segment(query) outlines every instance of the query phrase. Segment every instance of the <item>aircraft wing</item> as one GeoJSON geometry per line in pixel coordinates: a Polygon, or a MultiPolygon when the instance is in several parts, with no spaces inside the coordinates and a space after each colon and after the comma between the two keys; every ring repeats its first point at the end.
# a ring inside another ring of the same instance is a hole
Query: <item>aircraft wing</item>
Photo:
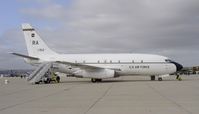
{"type": "Polygon", "coordinates": [[[25,58],[35,60],[39,60],[39,58],[33,57],[27,55],[16,53],[9,53],[23,58],[25,58]]]}
{"type": "Polygon", "coordinates": [[[95,66],[88,65],[84,64],[76,63],[61,61],[56,61],[56,63],[59,63],[72,66],[72,67],[76,67],[87,70],[93,70],[102,69],[106,69],[104,68],[103,68],[95,66]]]}

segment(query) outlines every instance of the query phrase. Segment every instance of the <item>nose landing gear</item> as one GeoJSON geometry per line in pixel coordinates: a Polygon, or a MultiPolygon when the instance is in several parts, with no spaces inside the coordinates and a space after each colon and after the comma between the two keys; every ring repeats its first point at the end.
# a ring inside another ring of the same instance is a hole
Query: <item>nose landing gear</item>
{"type": "Polygon", "coordinates": [[[181,81],[182,81],[182,78],[178,75],[180,74],[176,74],[176,80],[181,81]]]}

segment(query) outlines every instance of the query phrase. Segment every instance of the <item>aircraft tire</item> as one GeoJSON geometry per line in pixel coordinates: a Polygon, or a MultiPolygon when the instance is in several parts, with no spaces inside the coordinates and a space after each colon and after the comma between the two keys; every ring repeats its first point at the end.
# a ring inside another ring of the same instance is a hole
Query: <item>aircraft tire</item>
{"type": "Polygon", "coordinates": [[[163,80],[161,76],[160,78],[159,76],[158,81],[162,81],[163,80]]]}
{"type": "Polygon", "coordinates": [[[97,79],[93,78],[91,78],[91,82],[94,83],[98,82],[97,81],[97,79]]]}

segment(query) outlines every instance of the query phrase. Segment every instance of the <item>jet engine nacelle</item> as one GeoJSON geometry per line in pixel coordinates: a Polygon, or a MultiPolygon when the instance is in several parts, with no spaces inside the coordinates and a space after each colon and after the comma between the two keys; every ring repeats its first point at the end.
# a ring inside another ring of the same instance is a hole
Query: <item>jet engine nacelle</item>
{"type": "Polygon", "coordinates": [[[117,77],[116,72],[114,70],[106,69],[94,69],[92,70],[79,70],[74,73],[75,76],[87,78],[100,78],[98,79],[106,78],[110,78],[117,77]]]}

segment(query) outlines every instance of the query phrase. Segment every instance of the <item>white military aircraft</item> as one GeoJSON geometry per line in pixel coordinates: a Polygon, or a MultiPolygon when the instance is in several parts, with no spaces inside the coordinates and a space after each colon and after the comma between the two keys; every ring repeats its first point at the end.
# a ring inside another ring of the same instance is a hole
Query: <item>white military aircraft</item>
{"type": "Polygon", "coordinates": [[[166,57],[157,55],[145,54],[59,54],[51,50],[40,37],[33,27],[29,24],[22,24],[22,28],[24,33],[26,43],[28,52],[28,55],[21,54],[17,53],[11,53],[24,58],[27,63],[38,66],[38,68],[29,76],[28,80],[32,83],[38,83],[49,69],[53,69],[54,72],[59,72],[67,74],[69,76],[75,77],[90,78],[92,82],[96,82],[101,81],[106,78],[113,78],[121,76],[128,76],[126,75],[135,76],[151,76],[151,80],[155,80],[156,75],[161,82],[163,76],[168,76],[182,69],[184,67],[178,63],[173,61],[166,57]]]}

